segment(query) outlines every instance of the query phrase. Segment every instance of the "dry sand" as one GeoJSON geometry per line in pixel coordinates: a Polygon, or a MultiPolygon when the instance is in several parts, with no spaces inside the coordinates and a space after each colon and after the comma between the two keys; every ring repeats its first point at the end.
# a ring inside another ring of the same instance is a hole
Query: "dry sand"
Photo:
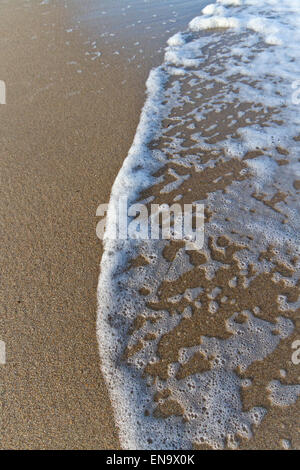
{"type": "MultiPolygon", "coordinates": [[[[131,144],[144,100],[145,81],[152,66],[160,63],[163,51],[153,54],[173,31],[179,29],[179,23],[170,22],[169,32],[161,24],[158,35],[151,37],[154,28],[150,20],[149,33],[145,33],[145,23],[137,29],[129,29],[136,15],[152,16],[140,6],[125,16],[120,14],[120,1],[84,1],[46,2],[17,0],[13,2],[0,2],[0,79],[5,81],[7,89],[7,105],[1,105],[1,300],[0,339],[6,342],[8,364],[0,366],[2,406],[1,448],[20,449],[103,449],[120,448],[107,391],[101,373],[95,333],[96,305],[96,291],[102,247],[95,234],[97,205],[108,201],[112,184],[131,144]],[[92,41],[99,41],[102,31],[101,56],[94,59],[92,41]],[[139,48],[139,38],[144,48],[138,64],[132,57],[139,48]],[[133,44],[122,54],[112,54],[124,44],[133,44]],[[123,36],[110,36],[110,27],[123,32],[123,36]],[[99,15],[99,9],[112,14],[99,15]]],[[[179,19],[185,25],[196,11],[190,10],[179,19]]],[[[169,18],[170,11],[163,11],[161,17],[169,18]]]]}

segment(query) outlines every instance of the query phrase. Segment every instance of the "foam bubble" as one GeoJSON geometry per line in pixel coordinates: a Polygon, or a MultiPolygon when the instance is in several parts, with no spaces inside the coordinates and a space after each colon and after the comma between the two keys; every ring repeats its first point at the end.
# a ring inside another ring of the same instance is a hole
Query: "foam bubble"
{"type": "MultiPolygon", "coordinates": [[[[238,435],[251,440],[253,425],[258,426],[268,410],[258,405],[244,412],[240,389],[250,389],[252,381],[242,376],[253,363],[266,360],[294,330],[293,315],[299,305],[293,290],[299,277],[292,258],[299,254],[300,217],[298,204],[299,150],[299,106],[293,97],[294,86],[300,79],[300,3],[293,0],[218,0],[190,22],[188,31],[174,35],[169,39],[163,64],[151,72],[147,84],[147,97],[133,143],[113,186],[109,205],[98,289],[99,306],[97,328],[103,372],[109,388],[123,448],[132,449],[185,449],[196,443],[218,448],[238,446],[238,435]],[[164,254],[171,247],[167,241],[113,240],[114,216],[120,197],[127,196],[130,203],[141,199],[143,192],[151,188],[147,201],[204,202],[208,212],[205,228],[206,240],[202,252],[193,258],[181,245],[175,253],[164,254]],[[146,265],[129,268],[131,259],[142,255],[146,265]],[[176,411],[157,419],[157,409],[167,411],[172,404],[176,411]],[[172,358],[162,360],[162,349],[172,358]],[[162,368],[157,375],[155,370],[160,364],[162,368]]],[[[299,393],[299,385],[284,385],[274,377],[265,391],[272,407],[293,406],[299,393]]]]}

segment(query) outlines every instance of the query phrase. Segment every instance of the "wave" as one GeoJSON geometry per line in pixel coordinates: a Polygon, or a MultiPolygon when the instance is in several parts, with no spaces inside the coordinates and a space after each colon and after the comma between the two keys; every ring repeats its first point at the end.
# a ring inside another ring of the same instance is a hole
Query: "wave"
{"type": "Polygon", "coordinates": [[[193,19],[186,31],[178,33],[169,39],[163,64],[151,72],[147,82],[147,97],[132,146],[113,185],[107,214],[104,247],[98,287],[98,309],[97,332],[103,371],[110,393],[122,446],[127,449],[156,449],[231,448],[260,445],[258,436],[262,429],[272,429],[275,446],[296,446],[295,430],[282,413],[282,409],[296,410],[300,388],[297,371],[291,360],[294,342],[300,334],[296,326],[299,315],[299,202],[300,178],[299,148],[300,60],[300,3],[296,0],[219,0],[203,9],[200,16],[193,19]],[[186,249],[185,241],[171,240],[114,239],[113,233],[118,202],[124,196],[131,203],[181,204],[202,203],[205,207],[205,243],[201,250],[186,249]],[[279,416],[283,427],[275,437],[279,416]]]}

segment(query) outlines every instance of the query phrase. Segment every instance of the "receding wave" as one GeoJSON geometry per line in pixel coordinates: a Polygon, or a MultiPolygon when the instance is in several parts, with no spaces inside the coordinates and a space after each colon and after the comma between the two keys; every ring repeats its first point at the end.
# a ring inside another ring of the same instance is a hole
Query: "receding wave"
{"type": "Polygon", "coordinates": [[[110,393],[122,445],[126,449],[256,448],[267,446],[300,448],[295,426],[299,410],[299,370],[291,359],[295,342],[300,339],[299,324],[299,208],[300,174],[299,146],[300,138],[300,3],[296,0],[220,0],[209,6],[191,21],[187,30],[169,39],[163,64],[151,72],[147,84],[147,97],[133,144],[113,186],[109,206],[98,290],[99,307],[97,328],[103,371],[110,393]],[[126,196],[129,203],[183,204],[202,203],[205,208],[205,241],[202,250],[187,250],[184,240],[114,240],[112,236],[115,209],[121,196],[126,196]]]}

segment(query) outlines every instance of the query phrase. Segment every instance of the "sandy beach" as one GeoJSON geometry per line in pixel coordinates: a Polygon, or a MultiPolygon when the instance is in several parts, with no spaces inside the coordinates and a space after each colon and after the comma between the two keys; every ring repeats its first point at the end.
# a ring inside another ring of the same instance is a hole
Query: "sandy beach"
{"type": "MultiPolygon", "coordinates": [[[[140,5],[122,16],[119,1],[67,1],[63,2],[18,1],[1,3],[0,8],[0,78],[6,82],[7,104],[1,106],[1,294],[0,338],[6,343],[6,365],[0,367],[2,404],[1,449],[118,449],[119,444],[108,396],[101,373],[95,331],[96,309],[96,291],[102,247],[95,233],[97,221],[96,210],[100,203],[108,202],[112,184],[132,142],[144,100],[145,82],[151,67],[160,63],[166,38],[180,26],[172,21],[168,33],[161,24],[153,26],[150,12],[140,5]],[[125,28],[135,22],[136,14],[144,21],[139,29],[125,28]],[[131,59],[140,49],[145,49],[137,60],[131,59]],[[118,54],[124,44],[126,48],[122,54],[118,54]],[[145,20],[150,29],[145,33],[145,20]]],[[[194,14],[195,9],[183,14],[178,23],[184,25],[194,14]]],[[[168,8],[161,12],[167,19],[172,17],[168,8]]],[[[153,4],[153,13],[157,12],[157,5],[153,4]]]]}
{"type": "MultiPolygon", "coordinates": [[[[103,253],[102,243],[96,236],[97,206],[109,202],[112,186],[132,144],[145,100],[146,82],[150,70],[163,62],[166,39],[187,26],[209,1],[197,2],[189,0],[182,7],[182,2],[103,0],[66,0],[62,2],[17,0],[0,3],[0,79],[6,84],[6,104],[0,105],[1,144],[0,167],[1,191],[0,203],[1,211],[0,339],[6,344],[6,364],[0,364],[1,420],[0,449],[120,449],[121,445],[108,390],[102,373],[96,331],[99,266],[103,253]]],[[[267,360],[238,372],[240,380],[245,383],[254,377],[253,388],[242,390],[244,411],[259,406],[271,409],[252,440],[241,439],[241,448],[278,448],[281,444],[299,448],[298,423],[299,401],[288,408],[272,406],[262,391],[274,377],[286,384],[295,382],[300,374],[291,362],[291,343],[299,337],[299,315],[293,312],[296,329],[267,360]]],[[[177,167],[173,161],[167,162],[160,175],[164,178],[140,197],[155,197],[157,202],[172,202],[172,198],[191,195],[201,200],[214,190],[226,193],[231,184],[243,182],[248,163],[222,160],[216,171],[207,168],[200,187],[198,173],[186,176],[187,170],[180,169],[183,183],[181,190],[162,197],[160,192],[166,182],[172,184],[177,167]]],[[[253,292],[230,284],[236,275],[246,277],[234,256],[240,249],[238,241],[216,236],[209,247],[213,261],[231,267],[217,279],[226,292],[226,302],[232,295],[243,308],[254,308],[257,296],[268,306],[274,307],[273,296],[278,294],[266,272],[253,292]]],[[[171,331],[161,349],[163,358],[157,367],[149,362],[147,369],[148,378],[166,378],[169,365],[177,358],[181,346],[194,347],[200,334],[196,317],[171,331]],[[181,344],[175,334],[185,337],[181,344]]],[[[183,295],[182,284],[193,290],[197,273],[161,284],[160,299],[149,297],[148,302],[154,312],[176,308],[182,313],[187,305],[186,297],[169,301],[170,296],[183,295]]],[[[200,110],[203,103],[209,103],[212,95],[208,84],[206,91],[193,89],[188,77],[182,87],[200,110]]],[[[158,391],[157,417],[182,416],[182,410],[158,391]]],[[[150,144],[164,152],[178,130],[171,120],[162,122],[165,135],[150,144]]],[[[210,255],[204,260],[191,255],[191,262],[208,291],[216,287],[200,271],[210,255]]],[[[288,253],[288,265],[278,264],[274,274],[288,277],[296,272],[293,253],[288,253]]],[[[183,377],[211,364],[196,355],[181,372],[183,377]]],[[[166,250],[161,258],[168,272],[181,244],[166,250]]],[[[187,153],[193,143],[193,127],[181,130],[187,153]]],[[[194,124],[209,139],[213,134],[206,131],[216,118],[212,115],[211,122],[195,120],[194,124]]],[[[232,307],[228,307],[221,324],[212,325],[226,339],[225,322],[229,321],[232,307]]],[[[171,117],[184,121],[190,103],[184,103],[171,117]]],[[[286,148],[278,147],[278,165],[286,166],[288,155],[286,148]]],[[[271,262],[274,253],[271,248],[262,252],[263,262],[271,262]]],[[[227,109],[221,117],[233,119],[239,124],[239,117],[227,109]]],[[[138,336],[138,327],[128,340],[127,353],[138,336]]],[[[259,111],[257,121],[266,124],[268,116],[259,111]]],[[[144,299],[151,291],[142,286],[139,293],[144,299]]],[[[220,127],[229,133],[233,131],[229,121],[220,127]]],[[[275,206],[280,199],[274,198],[272,210],[281,216],[275,206]]],[[[263,199],[264,210],[270,210],[270,202],[263,199]]],[[[207,294],[206,306],[208,313],[212,298],[207,294]]],[[[296,295],[292,287],[288,293],[296,303],[296,295]]],[[[241,315],[235,323],[244,324],[247,319],[241,315]]],[[[209,160],[208,153],[203,155],[205,165],[209,160]]],[[[209,59],[218,51],[216,46],[209,59]]],[[[205,443],[198,448],[210,448],[205,443]]]]}

